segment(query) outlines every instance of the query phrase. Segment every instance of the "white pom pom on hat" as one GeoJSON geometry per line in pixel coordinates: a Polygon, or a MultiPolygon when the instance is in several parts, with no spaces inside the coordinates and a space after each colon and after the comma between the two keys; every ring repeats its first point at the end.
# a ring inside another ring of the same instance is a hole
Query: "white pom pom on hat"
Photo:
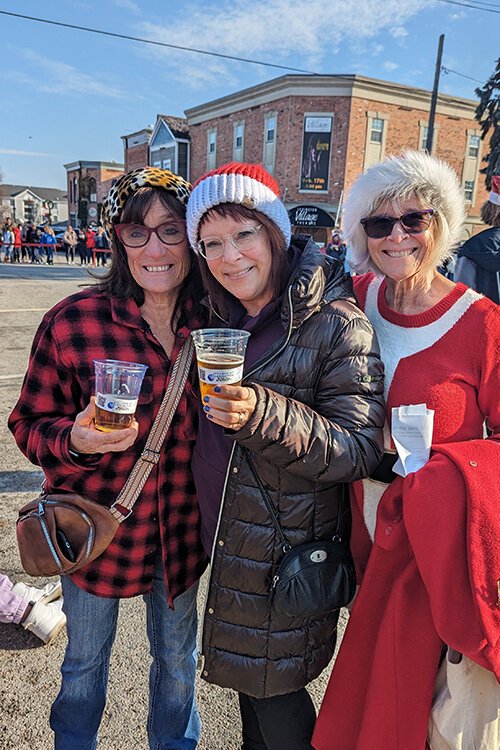
{"type": "Polygon", "coordinates": [[[199,225],[204,214],[215,206],[226,203],[240,204],[263,214],[273,221],[284,236],[286,248],[288,248],[291,238],[291,226],[287,211],[280,197],[280,189],[275,179],[260,165],[232,162],[207,173],[195,182],[188,202],[186,218],[188,238],[192,247],[196,250],[199,225]]]}

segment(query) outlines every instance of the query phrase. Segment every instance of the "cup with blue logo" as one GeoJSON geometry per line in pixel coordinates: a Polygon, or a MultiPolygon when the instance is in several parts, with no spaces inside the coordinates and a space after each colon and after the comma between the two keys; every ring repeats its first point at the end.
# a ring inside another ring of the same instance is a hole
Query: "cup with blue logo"
{"type": "Polygon", "coordinates": [[[214,386],[227,385],[240,385],[242,381],[246,348],[250,332],[236,329],[200,329],[190,332],[195,345],[202,401],[205,396],[214,396],[214,386]]]}
{"type": "Polygon", "coordinates": [[[101,360],[94,360],[95,376],[95,403],[96,407],[95,426],[99,431],[110,432],[127,428],[132,425],[145,372],[148,368],[145,364],[107,359],[101,360]]]}

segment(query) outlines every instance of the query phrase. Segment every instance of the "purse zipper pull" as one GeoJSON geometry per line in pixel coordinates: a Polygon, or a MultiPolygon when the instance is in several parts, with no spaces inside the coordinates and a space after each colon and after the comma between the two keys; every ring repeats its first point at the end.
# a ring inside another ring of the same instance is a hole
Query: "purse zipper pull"
{"type": "Polygon", "coordinates": [[[275,575],[273,578],[272,585],[273,590],[276,586],[279,580],[279,575],[275,575]]]}

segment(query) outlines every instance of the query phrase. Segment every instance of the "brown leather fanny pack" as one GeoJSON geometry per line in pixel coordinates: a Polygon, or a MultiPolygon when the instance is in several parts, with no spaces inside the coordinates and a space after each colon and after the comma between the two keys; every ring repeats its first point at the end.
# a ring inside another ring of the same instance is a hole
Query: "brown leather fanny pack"
{"type": "Polygon", "coordinates": [[[47,576],[71,573],[98,557],[111,542],[119,526],[119,522],[112,514],[108,508],[80,495],[67,493],[43,495],[25,505],[19,512],[16,528],[18,547],[23,568],[30,576],[47,576]]]}

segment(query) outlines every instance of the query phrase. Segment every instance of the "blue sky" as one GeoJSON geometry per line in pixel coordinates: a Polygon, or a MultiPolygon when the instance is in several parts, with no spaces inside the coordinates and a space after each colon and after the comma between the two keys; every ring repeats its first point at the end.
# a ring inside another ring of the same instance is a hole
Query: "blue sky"
{"type": "MultiPolygon", "coordinates": [[[[436,0],[215,0],[46,0],[0,0],[0,10],[33,16],[278,64],[320,73],[359,74],[431,90],[439,35],[445,33],[443,65],[454,72],[441,76],[440,91],[473,99],[476,83],[463,75],[485,82],[490,75],[500,54],[500,15],[436,0]]],[[[0,167],[4,182],[49,187],[66,187],[64,163],[79,160],[123,161],[121,136],[155,122],[156,113],[182,116],[185,109],[287,73],[285,71],[116,39],[0,15],[1,42],[0,167]]],[[[500,0],[489,0],[490,6],[500,10],[500,0]]]]}

